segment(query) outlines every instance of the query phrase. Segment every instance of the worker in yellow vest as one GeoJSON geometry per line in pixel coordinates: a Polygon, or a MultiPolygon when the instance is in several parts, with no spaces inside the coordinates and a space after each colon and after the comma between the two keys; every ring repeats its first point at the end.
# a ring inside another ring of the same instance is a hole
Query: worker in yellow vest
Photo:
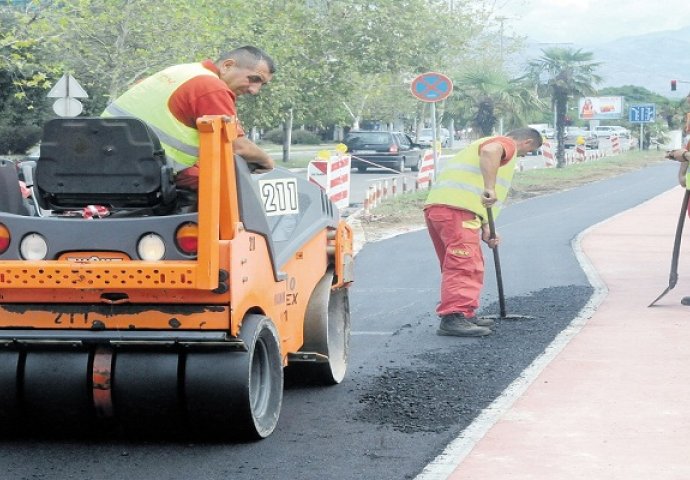
{"type": "MultiPolygon", "coordinates": [[[[198,169],[196,165],[198,158],[199,136],[196,127],[196,120],[205,115],[224,115],[236,117],[236,97],[245,94],[257,95],[262,86],[270,81],[275,71],[274,62],[264,51],[252,46],[244,46],[222,54],[219,60],[177,65],[165,69],[137,83],[110,104],[103,112],[103,116],[130,116],[139,118],[146,122],[158,136],[169,160],[175,166],[177,186],[194,190],[198,189],[198,169]]],[[[233,142],[234,152],[254,167],[254,171],[268,171],[274,167],[273,159],[244,135],[244,130],[238,128],[239,138],[233,142]]]]}
{"type": "Polygon", "coordinates": [[[494,218],[498,216],[507,196],[515,169],[516,158],[539,148],[542,143],[541,133],[531,128],[520,128],[510,132],[505,136],[486,137],[475,141],[461,151],[444,166],[427,198],[424,210],[425,219],[441,268],[440,302],[435,310],[441,319],[438,335],[467,336],[483,336],[491,333],[492,320],[479,318],[475,315],[484,278],[484,264],[480,242],[480,238],[493,248],[498,244],[498,237],[490,239],[486,207],[491,207],[494,218]]]}
{"type": "MultiPolygon", "coordinates": [[[[678,161],[680,164],[678,175],[679,184],[688,190],[690,190],[690,170],[688,167],[690,159],[690,141],[688,141],[684,148],[676,149],[668,151],[665,157],[671,159],[678,161]]],[[[681,299],[682,305],[690,306],[690,296],[686,296],[681,299]]],[[[690,203],[688,206],[687,214],[690,218],[690,203]]]]}

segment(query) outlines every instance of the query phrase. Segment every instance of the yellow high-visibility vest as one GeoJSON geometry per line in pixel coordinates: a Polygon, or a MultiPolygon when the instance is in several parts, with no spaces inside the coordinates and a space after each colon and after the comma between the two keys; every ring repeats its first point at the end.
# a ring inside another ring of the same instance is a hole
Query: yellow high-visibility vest
{"type": "Polygon", "coordinates": [[[119,97],[106,108],[101,116],[127,116],[136,117],[146,122],[159,138],[167,156],[173,163],[175,171],[179,171],[194,165],[198,160],[199,135],[197,130],[186,125],[176,119],[168,107],[169,100],[174,91],[187,81],[201,75],[218,76],[214,73],[199,63],[174,65],[145,79],[131,88],[119,97]]]}
{"type": "MultiPolygon", "coordinates": [[[[473,212],[483,219],[484,224],[488,221],[486,209],[481,202],[481,196],[484,190],[484,182],[480,167],[479,146],[493,137],[485,137],[474,142],[454,156],[446,165],[440,173],[426,200],[425,205],[440,204],[460,208],[473,212]]],[[[495,188],[497,201],[492,208],[494,219],[498,216],[507,197],[515,170],[516,153],[510,160],[499,168],[497,175],[495,188]]]]}

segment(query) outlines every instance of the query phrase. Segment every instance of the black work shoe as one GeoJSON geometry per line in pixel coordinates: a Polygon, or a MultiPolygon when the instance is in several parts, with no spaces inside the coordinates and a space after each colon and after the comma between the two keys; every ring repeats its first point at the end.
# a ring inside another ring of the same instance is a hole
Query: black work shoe
{"type": "Polygon", "coordinates": [[[686,306],[690,306],[690,296],[685,296],[687,297],[682,297],[681,302],[681,304],[686,306]]]}
{"type": "Polygon", "coordinates": [[[462,313],[455,313],[443,316],[442,315],[440,325],[437,331],[437,335],[446,336],[462,336],[473,337],[489,335],[492,331],[488,328],[474,324],[466,319],[462,313]]]}
{"type": "Polygon", "coordinates": [[[495,322],[492,318],[484,317],[480,317],[475,316],[471,317],[468,317],[467,320],[472,323],[479,326],[484,327],[490,327],[494,326],[495,322]]]}

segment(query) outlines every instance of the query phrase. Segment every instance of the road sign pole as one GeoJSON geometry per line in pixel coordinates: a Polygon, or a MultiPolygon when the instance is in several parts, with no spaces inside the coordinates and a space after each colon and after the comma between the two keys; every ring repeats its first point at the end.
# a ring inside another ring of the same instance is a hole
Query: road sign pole
{"type": "Polygon", "coordinates": [[[435,102],[432,102],[430,106],[431,117],[432,137],[432,148],[434,163],[434,183],[438,177],[438,158],[439,160],[437,145],[437,132],[436,115],[436,111],[435,102]]]}
{"type": "Polygon", "coordinates": [[[432,129],[432,152],[434,160],[434,182],[438,175],[438,163],[439,158],[437,144],[436,112],[435,103],[445,99],[452,93],[453,85],[451,79],[441,73],[433,72],[429,72],[418,76],[411,82],[411,93],[420,100],[431,103],[432,129]]]}
{"type": "Polygon", "coordinates": [[[643,147],[644,123],[640,123],[640,133],[639,146],[639,150],[642,151],[643,149],[643,147]]]}

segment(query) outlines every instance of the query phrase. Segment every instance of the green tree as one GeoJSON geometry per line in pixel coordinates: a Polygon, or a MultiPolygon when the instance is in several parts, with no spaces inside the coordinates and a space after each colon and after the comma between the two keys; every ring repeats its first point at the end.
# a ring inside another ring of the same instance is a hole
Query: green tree
{"type": "Polygon", "coordinates": [[[187,0],[161,0],[155,3],[132,0],[55,0],[48,2],[35,0],[37,6],[28,38],[34,38],[41,57],[55,59],[60,69],[45,76],[55,82],[63,73],[73,73],[91,96],[85,102],[85,114],[99,114],[108,100],[117,96],[132,83],[171,64],[203,60],[242,45],[253,44],[267,51],[276,61],[278,69],[274,79],[258,97],[241,96],[238,107],[245,128],[272,128],[286,120],[289,111],[298,125],[324,126],[328,124],[347,124],[352,120],[345,104],[368,115],[379,115],[389,121],[402,117],[409,118],[416,105],[409,92],[409,83],[417,74],[429,71],[449,72],[472,54],[471,42],[480,35],[487,17],[483,9],[484,1],[472,0],[413,0],[265,0],[258,2],[187,0]]]}
{"type": "Polygon", "coordinates": [[[202,31],[207,21],[202,16],[204,11],[199,0],[166,0],[158,2],[142,2],[135,0],[64,0],[54,2],[52,6],[44,10],[38,28],[49,35],[61,38],[60,42],[45,46],[52,54],[61,61],[63,70],[74,75],[86,89],[91,98],[87,101],[87,114],[98,114],[110,99],[115,98],[134,82],[170,64],[196,60],[189,38],[195,30],[202,31]]]}
{"type": "Polygon", "coordinates": [[[14,6],[0,5],[0,153],[14,152],[19,153],[37,141],[40,131],[40,125],[45,117],[47,108],[46,93],[50,85],[49,78],[54,66],[41,58],[42,45],[51,39],[36,34],[33,30],[41,10],[36,6],[30,9],[25,5],[22,10],[14,6]]]}
{"type": "Polygon", "coordinates": [[[543,105],[536,96],[533,88],[521,78],[515,79],[509,79],[504,72],[496,69],[470,72],[463,75],[458,83],[459,97],[460,103],[471,112],[471,124],[482,136],[491,135],[500,119],[504,121],[504,125],[507,129],[525,125],[527,116],[532,110],[542,108],[543,105]]]}
{"type": "Polygon", "coordinates": [[[580,49],[554,47],[542,50],[543,56],[529,64],[530,74],[532,78],[542,79],[542,74],[546,76],[545,85],[551,97],[552,107],[555,111],[556,121],[556,136],[558,143],[556,155],[557,161],[557,167],[561,168],[565,166],[564,140],[565,136],[565,120],[569,97],[591,95],[595,93],[595,85],[602,80],[595,72],[600,63],[593,62],[593,52],[584,52],[580,49]]]}

